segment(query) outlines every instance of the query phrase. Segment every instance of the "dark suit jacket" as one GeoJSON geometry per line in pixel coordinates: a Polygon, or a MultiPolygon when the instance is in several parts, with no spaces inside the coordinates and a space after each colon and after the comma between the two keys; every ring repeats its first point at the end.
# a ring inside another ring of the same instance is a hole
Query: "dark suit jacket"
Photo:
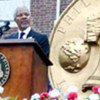
{"type": "MultiPolygon", "coordinates": [[[[32,30],[31,30],[27,36],[28,39],[30,37],[34,38],[34,39],[40,46],[44,52],[48,57],[49,53],[49,42],[47,36],[43,34],[41,34],[32,30]]],[[[15,34],[11,34],[8,36],[4,37],[4,39],[18,39],[18,33],[13,33],[15,34]]]]}

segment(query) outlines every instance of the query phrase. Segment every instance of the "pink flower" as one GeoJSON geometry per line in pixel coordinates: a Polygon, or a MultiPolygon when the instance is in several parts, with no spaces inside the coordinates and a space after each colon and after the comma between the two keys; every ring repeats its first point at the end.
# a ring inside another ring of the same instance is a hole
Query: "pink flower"
{"type": "Polygon", "coordinates": [[[78,96],[76,92],[70,92],[68,95],[68,100],[75,100],[78,96]]]}
{"type": "Polygon", "coordinates": [[[100,90],[99,92],[100,88],[100,86],[93,86],[92,89],[93,92],[99,94],[100,94],[100,90]]]}
{"type": "Polygon", "coordinates": [[[40,95],[40,100],[43,100],[49,98],[49,94],[46,92],[42,92],[40,95]]]}

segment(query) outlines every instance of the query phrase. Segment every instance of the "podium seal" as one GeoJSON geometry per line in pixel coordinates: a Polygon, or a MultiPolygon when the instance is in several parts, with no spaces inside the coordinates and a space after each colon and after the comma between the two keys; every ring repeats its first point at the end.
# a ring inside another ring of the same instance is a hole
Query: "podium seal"
{"type": "Polygon", "coordinates": [[[90,91],[86,90],[84,94],[83,90],[84,90],[88,87],[90,87],[94,85],[100,85],[100,60],[100,15],[100,0],[73,0],[71,4],[65,10],[60,17],[52,32],[51,43],[50,59],[53,63],[53,66],[49,67],[49,77],[52,87],[62,89],[62,93],[66,92],[69,86],[74,85],[79,88],[79,92],[81,96],[87,95],[90,91]]]}
{"type": "Polygon", "coordinates": [[[10,73],[10,69],[9,64],[7,59],[3,53],[0,53],[0,85],[3,86],[7,81],[10,73]]]}

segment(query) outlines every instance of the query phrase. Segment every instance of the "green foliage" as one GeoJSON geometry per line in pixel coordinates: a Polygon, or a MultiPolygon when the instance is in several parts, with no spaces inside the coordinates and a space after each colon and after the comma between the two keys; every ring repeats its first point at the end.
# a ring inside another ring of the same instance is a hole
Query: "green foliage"
{"type": "Polygon", "coordinates": [[[8,97],[6,98],[0,98],[0,100],[18,100],[18,98],[16,97],[11,97],[13,98],[8,97]]]}
{"type": "Polygon", "coordinates": [[[10,100],[17,100],[17,96],[16,98],[14,97],[12,98],[7,99],[10,100]]]}

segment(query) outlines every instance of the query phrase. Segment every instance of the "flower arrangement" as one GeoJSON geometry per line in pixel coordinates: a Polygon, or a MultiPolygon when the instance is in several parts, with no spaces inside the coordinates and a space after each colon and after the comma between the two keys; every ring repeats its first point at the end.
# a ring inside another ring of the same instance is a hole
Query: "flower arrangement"
{"type": "Polygon", "coordinates": [[[93,93],[88,96],[85,100],[100,100],[100,86],[94,86],[93,85],[92,90],[93,93]]]}
{"type": "MultiPolygon", "coordinates": [[[[61,89],[53,89],[48,92],[43,92],[40,94],[36,93],[31,96],[30,100],[80,100],[78,95],[78,88],[75,86],[70,86],[69,88],[68,86],[67,92],[63,94],[61,93],[61,89]]],[[[89,95],[89,96],[82,99],[81,100],[100,100],[100,86],[94,86],[91,88],[92,94],[89,95]]],[[[5,97],[7,98],[1,98],[0,96],[0,100],[18,100],[16,96],[16,98],[5,97]]],[[[3,93],[4,89],[4,88],[0,86],[0,93],[3,93]]],[[[23,98],[23,100],[27,100],[29,99],[23,98]]]]}

